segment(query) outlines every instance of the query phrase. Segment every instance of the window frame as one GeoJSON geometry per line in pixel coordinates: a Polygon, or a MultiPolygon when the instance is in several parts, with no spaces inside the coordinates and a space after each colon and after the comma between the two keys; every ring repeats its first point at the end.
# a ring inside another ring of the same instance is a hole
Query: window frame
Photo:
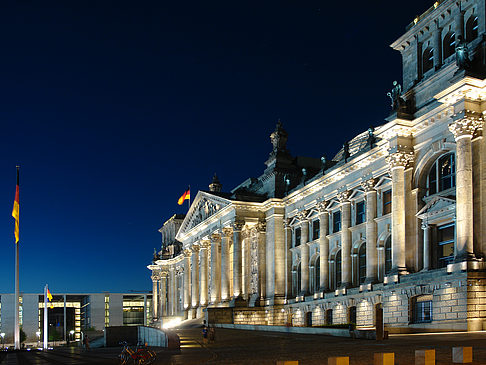
{"type": "Polygon", "coordinates": [[[436,159],[431,166],[427,175],[426,186],[427,190],[426,195],[431,196],[456,188],[456,160],[454,152],[447,152],[436,159]],[[450,164],[451,168],[450,168],[452,172],[445,176],[440,166],[447,162],[451,163],[450,164]],[[444,187],[447,181],[451,186],[444,187]]]}
{"type": "Polygon", "coordinates": [[[366,204],[365,200],[361,200],[355,203],[355,224],[358,225],[366,222],[366,204]],[[363,207],[363,211],[361,212],[359,211],[359,207],[363,207]],[[358,218],[362,217],[361,218],[361,219],[358,218]]]}
{"type": "Polygon", "coordinates": [[[420,295],[412,298],[411,309],[411,323],[417,324],[426,323],[431,323],[433,320],[433,296],[430,294],[426,294],[424,295],[420,295]]]}
{"type": "Polygon", "coordinates": [[[389,189],[383,190],[381,194],[382,206],[382,216],[384,216],[388,214],[391,214],[392,210],[392,190],[390,187],[389,189]],[[385,200],[385,196],[389,196],[389,200],[385,200]],[[388,208],[389,206],[389,210],[388,212],[388,208]]]}
{"type": "Polygon", "coordinates": [[[332,212],[332,223],[333,233],[341,232],[342,226],[342,216],[341,211],[340,209],[336,209],[338,210],[332,212]],[[339,217],[339,219],[337,222],[336,217],[339,217]],[[336,228],[337,224],[339,226],[336,228]]]}
{"type": "Polygon", "coordinates": [[[318,219],[316,219],[312,221],[312,226],[311,224],[312,230],[312,239],[313,241],[319,239],[320,237],[320,220],[318,219]]]}

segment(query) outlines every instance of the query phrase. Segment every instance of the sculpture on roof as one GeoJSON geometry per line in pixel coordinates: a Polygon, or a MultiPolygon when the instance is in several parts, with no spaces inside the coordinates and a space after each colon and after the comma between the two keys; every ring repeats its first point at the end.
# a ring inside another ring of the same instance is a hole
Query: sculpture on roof
{"type": "Polygon", "coordinates": [[[283,129],[283,127],[281,122],[279,118],[278,120],[275,131],[270,135],[270,137],[273,147],[273,153],[276,153],[278,151],[285,151],[286,149],[286,145],[288,137],[288,136],[287,132],[283,129]]]}
{"type": "Polygon", "coordinates": [[[396,81],[393,81],[393,87],[391,91],[387,93],[387,96],[389,96],[391,100],[391,104],[393,112],[394,111],[398,111],[400,107],[404,106],[405,102],[401,97],[402,89],[401,85],[396,81]]]}
{"type": "Polygon", "coordinates": [[[458,41],[456,44],[455,51],[456,59],[456,63],[459,68],[460,69],[464,69],[466,70],[470,68],[470,61],[469,56],[470,58],[469,49],[467,45],[467,44],[462,35],[458,35],[458,41]]]}

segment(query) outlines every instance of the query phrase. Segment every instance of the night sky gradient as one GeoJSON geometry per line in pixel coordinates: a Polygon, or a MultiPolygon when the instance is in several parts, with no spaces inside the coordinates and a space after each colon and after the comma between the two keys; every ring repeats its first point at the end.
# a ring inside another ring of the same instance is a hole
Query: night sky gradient
{"type": "Polygon", "coordinates": [[[391,109],[386,94],[395,79],[401,80],[401,54],[389,48],[415,16],[433,5],[433,1],[414,0],[404,1],[222,1],[103,1],[5,1],[0,4],[1,74],[0,101],[0,293],[14,292],[14,221],[11,214],[15,190],[15,166],[20,163],[20,287],[23,292],[41,292],[47,282],[52,293],[151,290],[149,265],[154,247],[160,248],[159,228],[173,213],[185,213],[187,204],[180,208],[176,201],[190,183],[194,198],[198,189],[206,190],[215,171],[227,192],[247,178],[260,176],[271,148],[269,137],[279,117],[289,134],[288,146],[293,156],[332,157],[346,141],[373,125],[383,124],[391,109]]]}

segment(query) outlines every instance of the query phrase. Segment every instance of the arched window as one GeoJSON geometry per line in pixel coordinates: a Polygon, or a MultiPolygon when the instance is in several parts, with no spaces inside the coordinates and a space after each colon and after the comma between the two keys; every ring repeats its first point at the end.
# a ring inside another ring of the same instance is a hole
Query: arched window
{"type": "Polygon", "coordinates": [[[362,243],[359,249],[358,254],[358,266],[359,280],[359,284],[363,284],[366,278],[366,243],[362,243]]]}
{"type": "Polygon", "coordinates": [[[385,274],[387,274],[391,271],[392,267],[392,247],[391,236],[389,236],[386,241],[385,244],[385,274]]]}
{"type": "Polygon", "coordinates": [[[467,42],[470,42],[478,37],[478,17],[474,15],[473,15],[467,20],[466,25],[466,38],[467,42]]]}
{"type": "Polygon", "coordinates": [[[423,53],[422,66],[422,72],[425,73],[433,68],[434,64],[434,50],[432,47],[428,47],[423,53]]]}
{"type": "Polygon", "coordinates": [[[336,253],[335,258],[335,278],[336,288],[338,288],[341,286],[342,282],[342,265],[341,250],[340,250],[336,253]]]}
{"type": "Polygon", "coordinates": [[[455,36],[455,32],[451,31],[452,32],[447,33],[444,38],[443,41],[443,57],[444,61],[446,59],[455,53],[455,42],[456,44],[455,36]]]}
{"type": "Polygon", "coordinates": [[[456,175],[455,166],[455,155],[452,153],[448,153],[448,154],[441,156],[432,166],[427,179],[427,185],[428,191],[427,195],[432,195],[445,190],[455,187],[455,173],[456,175]]]}
{"type": "Polygon", "coordinates": [[[315,286],[315,292],[317,292],[320,288],[320,259],[318,256],[315,261],[315,266],[314,264],[315,272],[314,278],[315,286]]]}

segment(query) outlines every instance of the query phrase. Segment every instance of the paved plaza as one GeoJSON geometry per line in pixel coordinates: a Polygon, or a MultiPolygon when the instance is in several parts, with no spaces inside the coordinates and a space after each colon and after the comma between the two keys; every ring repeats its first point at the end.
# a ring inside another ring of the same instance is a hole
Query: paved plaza
{"type": "MultiPolygon", "coordinates": [[[[436,348],[437,365],[452,364],[451,348],[455,346],[472,346],[474,353],[474,364],[486,364],[486,332],[480,332],[464,334],[396,335],[385,341],[359,340],[318,335],[285,334],[279,333],[218,329],[216,333],[216,342],[207,344],[203,343],[200,329],[177,330],[181,338],[181,352],[159,351],[156,364],[171,365],[214,364],[244,364],[275,365],[277,360],[298,360],[300,365],[327,364],[327,358],[331,356],[350,356],[350,365],[363,365],[373,364],[373,352],[395,352],[395,365],[414,365],[414,350],[419,349],[436,348]]],[[[0,365],[60,364],[77,365],[86,364],[117,364],[117,355],[120,351],[120,348],[96,349],[86,352],[78,348],[59,348],[47,353],[38,352],[0,353],[0,365]]]]}

